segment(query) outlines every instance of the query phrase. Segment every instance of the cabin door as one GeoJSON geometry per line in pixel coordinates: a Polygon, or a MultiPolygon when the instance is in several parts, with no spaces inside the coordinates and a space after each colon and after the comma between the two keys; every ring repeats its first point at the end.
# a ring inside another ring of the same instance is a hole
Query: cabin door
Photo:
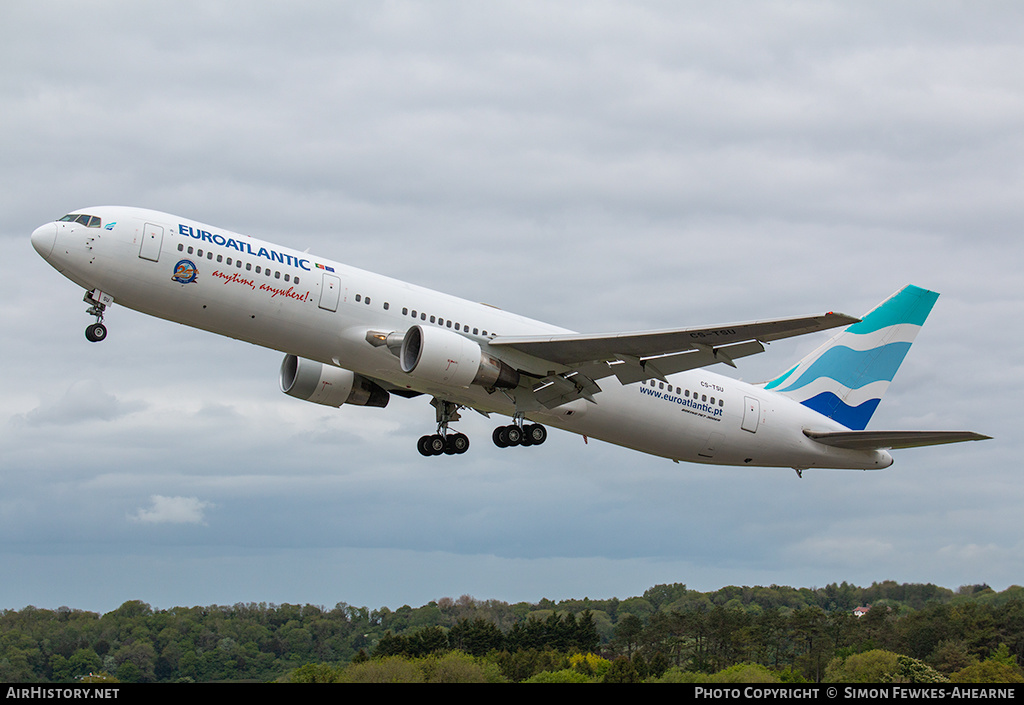
{"type": "Polygon", "coordinates": [[[341,286],[340,279],[336,276],[330,274],[324,273],[319,306],[322,310],[336,311],[338,306],[340,296],[341,286]]]}
{"type": "Polygon", "coordinates": [[[144,225],[143,235],[139,253],[140,258],[156,262],[158,261],[162,246],[163,232],[163,226],[148,223],[144,225]]]}
{"type": "Polygon", "coordinates": [[[750,397],[745,397],[745,404],[743,417],[741,428],[752,433],[756,433],[759,424],[760,410],[759,402],[756,398],[750,397]]]}

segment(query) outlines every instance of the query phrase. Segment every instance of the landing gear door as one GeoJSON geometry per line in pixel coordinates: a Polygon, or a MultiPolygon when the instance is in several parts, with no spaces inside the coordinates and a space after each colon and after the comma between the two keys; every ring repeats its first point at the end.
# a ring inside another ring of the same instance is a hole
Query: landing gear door
{"type": "Polygon", "coordinates": [[[760,410],[759,402],[756,398],[750,397],[745,397],[745,404],[743,417],[741,428],[752,433],[756,433],[759,424],[760,410]]]}
{"type": "Polygon", "coordinates": [[[163,226],[146,223],[144,227],[142,241],[140,247],[139,258],[157,262],[162,248],[163,230],[163,226]]]}

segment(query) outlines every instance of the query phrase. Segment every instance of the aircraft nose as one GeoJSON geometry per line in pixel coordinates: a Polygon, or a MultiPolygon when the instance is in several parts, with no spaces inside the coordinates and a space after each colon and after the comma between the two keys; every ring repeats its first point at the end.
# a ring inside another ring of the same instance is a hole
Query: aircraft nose
{"type": "Polygon", "coordinates": [[[51,222],[37,228],[31,235],[31,241],[34,248],[44,259],[48,259],[53,249],[57,234],[57,223],[51,222]]]}

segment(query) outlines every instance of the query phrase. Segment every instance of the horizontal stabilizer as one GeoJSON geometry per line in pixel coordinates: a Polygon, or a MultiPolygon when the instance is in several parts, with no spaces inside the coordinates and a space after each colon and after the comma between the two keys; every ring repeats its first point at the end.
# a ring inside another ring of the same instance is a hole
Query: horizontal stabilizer
{"type": "Polygon", "coordinates": [[[837,432],[819,432],[804,430],[805,435],[815,441],[833,447],[856,450],[872,450],[908,448],[969,441],[986,440],[991,437],[972,432],[960,431],[859,431],[837,432]]]}

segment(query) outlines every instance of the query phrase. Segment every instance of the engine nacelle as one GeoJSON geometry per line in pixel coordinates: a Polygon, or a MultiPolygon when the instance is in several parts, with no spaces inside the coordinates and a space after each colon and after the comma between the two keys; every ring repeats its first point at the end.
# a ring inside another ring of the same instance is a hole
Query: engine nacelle
{"type": "Polygon", "coordinates": [[[445,329],[413,325],[403,336],[399,356],[402,370],[415,377],[433,383],[466,387],[475,384],[490,388],[498,387],[511,388],[518,387],[520,376],[516,370],[492,355],[483,351],[477,343],[457,333],[445,329]]]}
{"type": "Polygon", "coordinates": [[[290,354],[285,357],[280,370],[280,388],[285,394],[314,403],[335,407],[339,407],[344,404],[379,407],[384,407],[389,403],[390,393],[370,380],[349,370],[304,359],[290,354]]]}

